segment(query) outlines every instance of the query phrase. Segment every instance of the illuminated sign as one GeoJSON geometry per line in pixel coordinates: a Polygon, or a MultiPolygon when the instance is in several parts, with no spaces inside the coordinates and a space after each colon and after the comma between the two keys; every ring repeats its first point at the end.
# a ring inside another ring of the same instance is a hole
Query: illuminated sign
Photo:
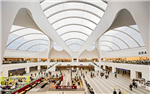
{"type": "Polygon", "coordinates": [[[65,90],[63,89],[67,90],[65,89],[69,90],[73,89],[77,89],[77,86],[56,86],[56,90],[57,89],[65,90]]]}

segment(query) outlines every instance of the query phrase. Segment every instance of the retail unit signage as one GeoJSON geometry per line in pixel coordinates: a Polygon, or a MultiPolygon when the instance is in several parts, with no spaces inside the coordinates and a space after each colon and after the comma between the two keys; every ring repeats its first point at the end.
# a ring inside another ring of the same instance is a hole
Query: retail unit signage
{"type": "Polygon", "coordinates": [[[65,89],[69,90],[73,89],[77,89],[77,86],[56,86],[56,89],[67,90],[65,89]]]}

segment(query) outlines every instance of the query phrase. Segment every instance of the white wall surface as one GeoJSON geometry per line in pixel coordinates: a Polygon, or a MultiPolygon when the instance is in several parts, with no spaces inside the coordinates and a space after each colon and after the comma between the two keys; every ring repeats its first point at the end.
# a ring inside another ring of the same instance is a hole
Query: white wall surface
{"type": "Polygon", "coordinates": [[[55,62],[39,62],[40,63],[36,62],[38,63],[26,63],[12,64],[8,64],[2,65],[2,70],[0,71],[8,70],[12,70],[17,69],[30,67],[35,66],[40,66],[38,65],[43,66],[49,65],[47,64],[49,63],[50,66],[51,65],[55,63],[55,62]]]}
{"type": "Polygon", "coordinates": [[[73,57],[73,58],[77,58],[77,55],[78,51],[72,51],[73,57]]]}
{"type": "Polygon", "coordinates": [[[47,52],[46,51],[42,52],[38,52],[28,51],[14,50],[7,50],[9,49],[5,50],[4,57],[7,58],[46,58],[47,56],[47,52]]]}
{"type": "Polygon", "coordinates": [[[97,49],[95,49],[91,51],[84,50],[86,51],[82,51],[84,52],[78,57],[81,58],[99,58],[99,55],[97,49]]]}
{"type": "MultiPolygon", "coordinates": [[[[139,47],[141,48],[136,48],[124,50],[112,51],[107,52],[109,51],[101,51],[101,57],[104,58],[113,58],[118,57],[116,58],[121,57],[139,57],[148,56],[148,54],[139,54],[141,55],[137,54],[142,51],[144,51],[145,53],[146,49],[145,47],[139,47]]],[[[147,53],[148,53],[148,52],[147,51],[147,53]]]]}
{"type": "Polygon", "coordinates": [[[65,50],[59,51],[58,51],[53,48],[50,55],[50,58],[71,58],[71,57],[65,50]]]}

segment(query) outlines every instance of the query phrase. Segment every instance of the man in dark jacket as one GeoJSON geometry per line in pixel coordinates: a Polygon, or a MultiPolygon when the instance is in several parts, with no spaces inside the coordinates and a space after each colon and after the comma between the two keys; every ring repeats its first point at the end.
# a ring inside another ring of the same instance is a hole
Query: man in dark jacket
{"type": "Polygon", "coordinates": [[[113,94],[117,94],[116,90],[114,88],[113,94]]]}
{"type": "Polygon", "coordinates": [[[132,84],[129,85],[131,92],[132,90],[132,84]]]}

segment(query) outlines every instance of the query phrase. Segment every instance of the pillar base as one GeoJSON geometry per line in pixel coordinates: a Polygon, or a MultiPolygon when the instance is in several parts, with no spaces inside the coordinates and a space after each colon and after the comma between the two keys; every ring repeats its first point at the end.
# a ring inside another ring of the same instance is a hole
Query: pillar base
{"type": "Polygon", "coordinates": [[[8,70],[3,70],[3,75],[4,77],[8,77],[8,70]]]}

